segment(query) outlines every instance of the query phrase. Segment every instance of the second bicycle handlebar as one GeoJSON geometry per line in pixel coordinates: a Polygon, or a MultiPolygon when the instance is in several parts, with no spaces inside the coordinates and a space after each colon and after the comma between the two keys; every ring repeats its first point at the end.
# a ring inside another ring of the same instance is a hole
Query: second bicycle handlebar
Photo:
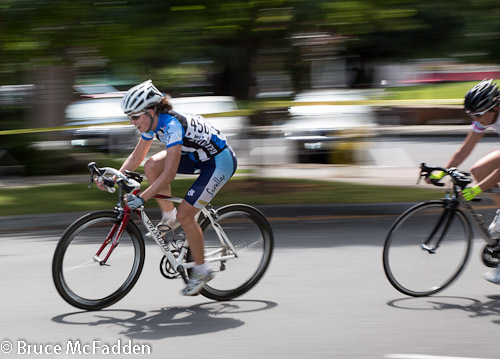
{"type": "MultiPolygon", "coordinates": [[[[428,177],[434,171],[442,171],[446,173],[446,175],[450,176],[455,186],[457,186],[461,189],[465,188],[468,184],[472,183],[471,174],[465,171],[461,171],[454,167],[450,168],[436,167],[427,166],[425,163],[421,163],[420,168],[421,169],[419,179],[423,177],[428,177]]],[[[444,186],[444,184],[437,181],[432,181],[432,184],[439,186],[444,186]]]]}

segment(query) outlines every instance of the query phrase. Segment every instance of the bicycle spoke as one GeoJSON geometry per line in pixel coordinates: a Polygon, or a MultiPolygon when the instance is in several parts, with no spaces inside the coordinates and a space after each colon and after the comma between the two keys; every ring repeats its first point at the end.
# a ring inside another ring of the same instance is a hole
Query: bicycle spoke
{"type": "Polygon", "coordinates": [[[112,255],[108,264],[103,266],[93,260],[91,265],[83,266],[78,264],[84,258],[95,252],[95,244],[92,244],[92,239],[98,239],[102,231],[92,228],[86,228],[84,238],[80,238],[81,233],[76,233],[72,240],[72,244],[68,247],[63,264],[63,271],[66,282],[73,292],[88,299],[97,299],[105,297],[116,290],[124,283],[133,267],[135,255],[133,246],[130,239],[127,234],[123,234],[119,248],[116,248],[112,255]]]}
{"type": "Polygon", "coordinates": [[[67,272],[68,272],[79,269],[92,266],[99,265],[93,259],[91,260],[78,265],[75,265],[71,267],[68,267],[64,270],[67,272]]]}

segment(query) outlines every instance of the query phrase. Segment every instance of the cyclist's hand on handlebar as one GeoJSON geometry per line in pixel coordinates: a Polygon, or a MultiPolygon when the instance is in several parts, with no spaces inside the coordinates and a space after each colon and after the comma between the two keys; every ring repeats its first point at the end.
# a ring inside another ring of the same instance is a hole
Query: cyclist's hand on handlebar
{"type": "Polygon", "coordinates": [[[100,176],[99,176],[95,178],[94,181],[99,189],[110,193],[114,193],[115,192],[115,188],[113,188],[114,184],[114,181],[111,179],[106,177],[100,176]]]}
{"type": "Polygon", "coordinates": [[[425,181],[429,184],[437,185],[442,178],[446,175],[446,172],[442,171],[435,171],[425,177],[425,181]]]}
{"type": "Polygon", "coordinates": [[[144,199],[138,195],[137,196],[132,194],[127,194],[126,197],[126,201],[131,210],[134,210],[144,205],[145,203],[144,199]]]}
{"type": "Polygon", "coordinates": [[[433,171],[428,177],[429,179],[434,180],[441,180],[446,174],[446,172],[442,171],[433,171]]]}
{"type": "Polygon", "coordinates": [[[482,189],[477,185],[476,186],[469,188],[464,188],[461,193],[462,193],[463,198],[467,201],[470,201],[474,199],[475,197],[481,193],[482,193],[482,189]]]}

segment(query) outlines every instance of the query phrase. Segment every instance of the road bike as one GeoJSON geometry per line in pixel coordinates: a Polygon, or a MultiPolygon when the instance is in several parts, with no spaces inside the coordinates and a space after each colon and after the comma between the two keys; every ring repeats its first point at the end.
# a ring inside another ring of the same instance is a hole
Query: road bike
{"type": "MultiPolygon", "coordinates": [[[[385,273],[392,286],[403,294],[416,297],[432,295],[448,287],[462,272],[466,266],[472,247],[473,232],[471,222],[475,223],[479,232],[486,243],[482,252],[482,262],[489,267],[497,267],[500,262],[500,249],[497,239],[492,238],[488,230],[488,226],[472,204],[464,199],[460,193],[472,180],[470,173],[453,168],[431,167],[422,162],[419,179],[427,177],[434,171],[444,171],[450,179],[449,186],[442,200],[433,200],[417,204],[405,211],[393,224],[389,231],[385,241],[383,252],[383,264],[385,273]]],[[[493,193],[499,193],[498,188],[487,191],[493,193]]],[[[434,185],[443,186],[441,182],[434,181],[434,185]]],[[[473,201],[480,201],[479,197],[473,201]]]]}
{"type": "MultiPolygon", "coordinates": [[[[110,306],[122,299],[136,284],[142,271],[145,259],[145,239],[139,227],[131,218],[132,212],[136,213],[148,232],[163,254],[160,264],[160,272],[167,279],[182,278],[186,283],[194,266],[188,242],[182,229],[170,230],[163,234],[158,231],[145,212],[144,207],[132,211],[122,199],[126,193],[139,193],[143,176],[139,173],[128,171],[124,174],[113,168],[107,167],[100,168],[93,162],[88,165],[91,172],[89,188],[97,176],[113,192],[118,187],[118,201],[114,210],[102,211],[87,214],[78,219],[66,229],[56,247],[52,265],[52,275],[56,289],[66,302],[80,309],[97,310],[110,306]]],[[[215,278],[203,287],[200,294],[210,299],[221,301],[233,299],[244,294],[257,284],[270,264],[274,246],[273,232],[270,224],[264,215],[254,207],[242,204],[232,204],[216,209],[210,205],[202,209],[198,221],[204,233],[205,249],[205,261],[215,273],[215,278]]],[[[155,198],[181,203],[183,199],[156,194],[155,198]]]]}

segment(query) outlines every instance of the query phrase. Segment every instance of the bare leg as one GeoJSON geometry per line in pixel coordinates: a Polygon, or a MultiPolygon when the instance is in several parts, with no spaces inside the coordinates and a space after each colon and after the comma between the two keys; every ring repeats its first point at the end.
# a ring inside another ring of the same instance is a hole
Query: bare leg
{"type": "MultiPolygon", "coordinates": [[[[491,188],[496,186],[500,180],[500,150],[497,150],[490,153],[479,160],[475,163],[471,169],[471,171],[477,182],[483,182],[486,188],[491,188]]],[[[492,198],[496,203],[500,209],[500,195],[493,195],[492,198]]]]}
{"type": "MultiPolygon", "coordinates": [[[[471,170],[472,173],[478,182],[482,182],[485,188],[491,188],[497,186],[500,179],[500,150],[497,150],[490,153],[475,163],[471,170]]],[[[483,274],[483,278],[495,284],[500,284],[500,266],[491,271],[483,274]]],[[[498,232],[498,222],[497,220],[498,212],[489,228],[491,235],[496,239],[498,232]]],[[[500,195],[495,194],[491,197],[496,203],[498,208],[500,208],[500,195]]]]}
{"type": "Polygon", "coordinates": [[[189,244],[191,252],[194,258],[196,265],[200,265],[204,263],[204,237],[201,228],[195,219],[195,215],[200,211],[184,200],[178,207],[177,215],[177,219],[181,225],[186,235],[186,238],[189,244]]]}
{"type": "MultiPolygon", "coordinates": [[[[148,179],[149,183],[153,183],[161,174],[163,172],[164,168],[165,159],[168,151],[164,150],[150,157],[150,159],[145,163],[144,168],[145,174],[148,179]]],[[[169,212],[174,209],[174,205],[172,202],[163,200],[157,200],[158,203],[163,212],[169,212]]],[[[166,184],[159,194],[171,196],[171,188],[170,184],[166,184]]]]}

